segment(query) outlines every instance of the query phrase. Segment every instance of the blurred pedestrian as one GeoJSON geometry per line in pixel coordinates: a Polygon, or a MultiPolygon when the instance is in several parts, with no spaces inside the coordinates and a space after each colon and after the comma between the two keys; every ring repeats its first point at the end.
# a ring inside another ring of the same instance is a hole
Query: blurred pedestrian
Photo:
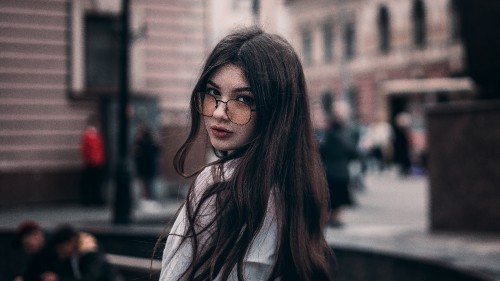
{"type": "Polygon", "coordinates": [[[24,281],[24,276],[27,271],[29,265],[34,257],[44,249],[46,242],[45,232],[37,222],[30,220],[26,220],[19,224],[17,228],[16,235],[12,244],[12,248],[8,251],[3,253],[5,259],[5,263],[2,270],[3,280],[10,281],[24,281]]]}
{"type": "Polygon", "coordinates": [[[330,119],[329,126],[325,135],[325,139],[320,148],[320,152],[323,163],[330,193],[330,209],[328,222],[330,226],[337,227],[344,225],[341,218],[343,206],[348,206],[353,204],[352,195],[350,191],[350,183],[351,177],[349,169],[351,161],[359,157],[357,145],[352,136],[353,134],[347,125],[348,119],[346,115],[347,111],[346,105],[340,102],[334,106],[334,112],[330,119]]]}
{"type": "Polygon", "coordinates": [[[373,168],[378,171],[382,171],[389,167],[390,162],[392,158],[393,148],[393,130],[388,122],[379,117],[379,118],[368,126],[365,136],[363,137],[362,144],[363,149],[367,152],[371,168],[373,168]]]}
{"type": "Polygon", "coordinates": [[[133,147],[133,154],[137,175],[141,185],[142,197],[145,199],[154,199],[154,182],[158,168],[158,160],[159,146],[151,130],[146,123],[139,125],[133,147]]]}
{"type": "Polygon", "coordinates": [[[411,171],[411,158],[410,154],[411,150],[410,135],[410,130],[411,118],[409,114],[405,112],[401,112],[395,116],[394,123],[394,141],[393,145],[394,153],[394,162],[398,165],[400,176],[408,176],[411,171]]]}
{"type": "Polygon", "coordinates": [[[332,253],[324,238],[324,225],[326,217],[328,192],[321,165],[311,121],[305,79],[300,60],[290,44],[278,35],[264,33],[260,28],[247,28],[228,35],[219,42],[209,56],[191,95],[191,127],[189,136],[175,156],[175,167],[180,174],[185,175],[185,162],[193,143],[198,139],[207,137],[218,159],[201,169],[189,190],[185,202],[179,211],[165,245],[160,280],[332,280],[331,267],[332,253]]]}
{"type": "Polygon", "coordinates": [[[96,239],[91,235],[87,233],[79,233],[73,226],[66,224],[58,226],[53,233],[45,250],[34,258],[25,277],[25,281],[75,281],[79,280],[86,281],[115,281],[120,280],[120,276],[114,267],[107,261],[105,256],[99,249],[96,239]]]}
{"type": "Polygon", "coordinates": [[[106,159],[104,139],[97,124],[97,119],[94,115],[88,118],[87,126],[83,133],[81,140],[81,150],[84,166],[82,174],[80,190],[81,196],[81,203],[86,206],[91,205],[95,205],[100,206],[104,204],[102,189],[104,177],[104,170],[106,159]]]}

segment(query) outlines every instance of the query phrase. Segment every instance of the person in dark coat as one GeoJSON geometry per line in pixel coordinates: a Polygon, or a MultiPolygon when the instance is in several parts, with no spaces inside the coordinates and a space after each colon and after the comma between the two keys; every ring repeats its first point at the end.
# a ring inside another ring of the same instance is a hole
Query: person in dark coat
{"type": "Polygon", "coordinates": [[[349,166],[350,162],[359,156],[357,146],[352,137],[352,133],[346,124],[347,120],[343,113],[339,109],[334,115],[330,122],[329,126],[325,133],[324,141],[320,147],[320,152],[323,163],[330,192],[330,204],[329,225],[336,227],[342,225],[341,216],[342,207],[348,205],[352,205],[353,202],[349,188],[350,180],[349,166]]]}
{"type": "Polygon", "coordinates": [[[157,172],[159,147],[151,131],[147,125],[143,124],[138,129],[137,136],[134,143],[134,150],[133,152],[135,165],[137,174],[142,186],[142,194],[144,199],[154,199],[153,184],[157,172]]]}
{"type": "Polygon", "coordinates": [[[399,167],[399,171],[400,175],[404,177],[409,175],[411,171],[411,160],[410,153],[411,149],[410,144],[410,135],[409,128],[411,121],[410,115],[406,112],[402,112],[395,116],[394,133],[394,141],[393,145],[394,153],[394,161],[399,167]]]}

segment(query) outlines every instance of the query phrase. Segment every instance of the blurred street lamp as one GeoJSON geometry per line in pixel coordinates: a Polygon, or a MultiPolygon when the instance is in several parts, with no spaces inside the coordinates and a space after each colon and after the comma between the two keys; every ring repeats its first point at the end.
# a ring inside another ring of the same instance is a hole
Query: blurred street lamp
{"type": "Polygon", "coordinates": [[[130,36],[129,32],[130,6],[129,0],[122,0],[121,29],[121,38],[120,42],[121,46],[120,60],[119,95],[118,120],[119,120],[118,141],[118,159],[115,178],[115,192],[113,216],[113,222],[116,224],[129,224],[131,221],[131,169],[129,161],[129,118],[130,82],[129,71],[130,49],[130,36]]]}

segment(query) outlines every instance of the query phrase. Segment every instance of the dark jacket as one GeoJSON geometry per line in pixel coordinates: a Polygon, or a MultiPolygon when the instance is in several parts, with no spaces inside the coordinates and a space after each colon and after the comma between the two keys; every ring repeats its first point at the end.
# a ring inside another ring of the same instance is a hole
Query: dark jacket
{"type": "Polygon", "coordinates": [[[349,165],[350,161],[358,157],[358,151],[353,135],[349,129],[337,123],[333,123],[325,133],[324,140],[320,147],[320,152],[327,178],[335,180],[349,180],[349,165]]]}

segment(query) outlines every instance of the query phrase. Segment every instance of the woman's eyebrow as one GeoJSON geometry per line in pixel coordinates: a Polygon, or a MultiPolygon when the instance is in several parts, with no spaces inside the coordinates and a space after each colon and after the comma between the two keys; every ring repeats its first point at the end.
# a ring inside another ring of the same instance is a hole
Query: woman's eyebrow
{"type": "MultiPolygon", "coordinates": [[[[248,92],[252,92],[252,91],[251,87],[245,86],[244,87],[240,87],[232,89],[232,92],[235,93],[248,92]]],[[[215,88],[219,90],[220,88],[220,86],[212,80],[208,80],[207,83],[208,84],[215,88]]]]}
{"type": "Polygon", "coordinates": [[[248,92],[252,92],[252,91],[251,87],[239,87],[241,88],[237,88],[233,89],[234,94],[235,93],[248,92]]]}
{"type": "Polygon", "coordinates": [[[211,80],[209,80],[208,79],[207,84],[209,84],[217,89],[221,89],[220,88],[216,83],[211,80]]]}

